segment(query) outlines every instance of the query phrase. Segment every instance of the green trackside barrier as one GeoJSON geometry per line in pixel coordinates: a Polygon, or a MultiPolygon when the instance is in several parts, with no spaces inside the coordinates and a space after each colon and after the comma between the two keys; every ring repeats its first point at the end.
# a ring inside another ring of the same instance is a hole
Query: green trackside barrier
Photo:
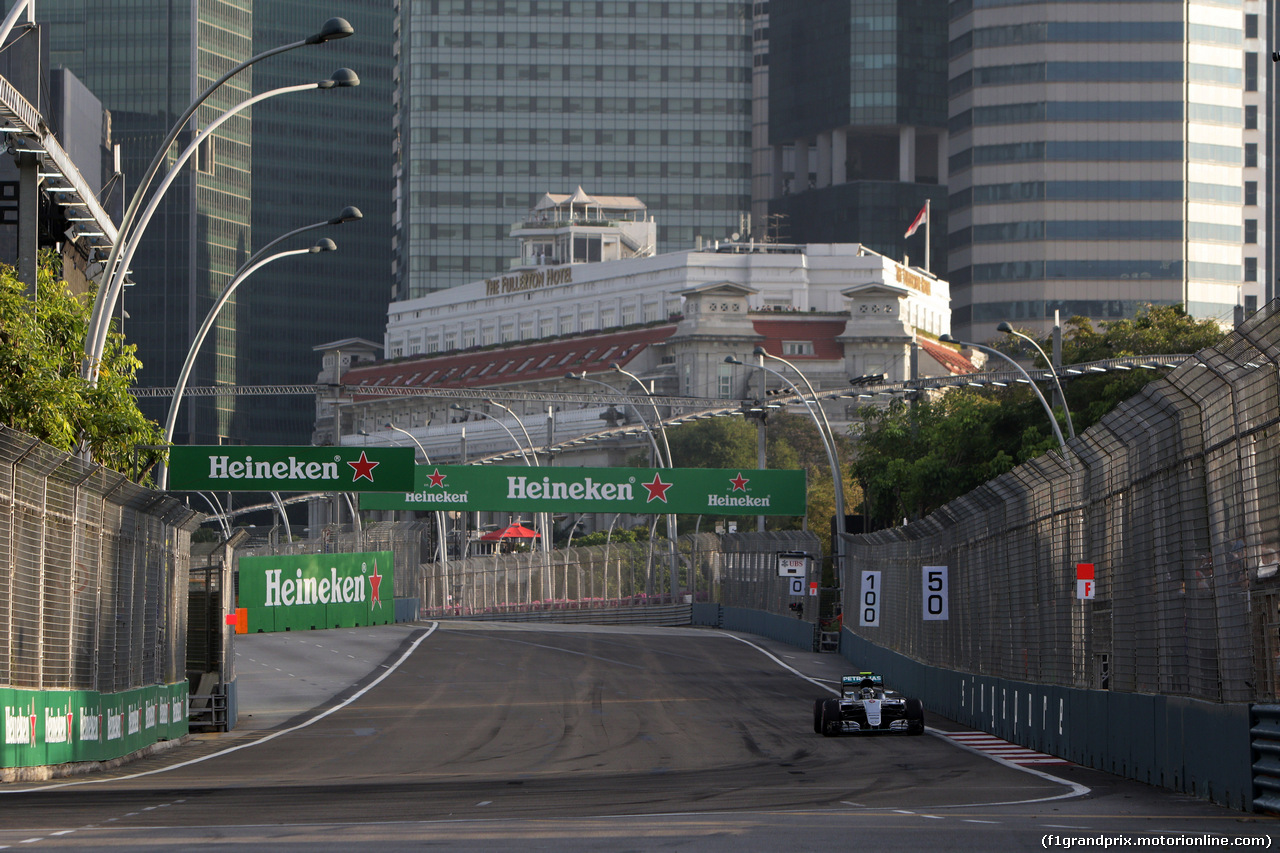
{"type": "Polygon", "coordinates": [[[347,554],[315,554],[240,558],[238,607],[245,609],[248,633],[310,630],[390,624],[395,622],[393,555],[390,551],[347,554]]]}
{"type": "Polygon", "coordinates": [[[4,738],[0,745],[0,767],[28,767],[113,759],[135,752],[162,740],[176,739],[188,734],[187,719],[188,684],[184,682],[165,685],[156,685],[110,694],[72,690],[42,691],[0,687],[0,703],[4,718],[4,738]]]}

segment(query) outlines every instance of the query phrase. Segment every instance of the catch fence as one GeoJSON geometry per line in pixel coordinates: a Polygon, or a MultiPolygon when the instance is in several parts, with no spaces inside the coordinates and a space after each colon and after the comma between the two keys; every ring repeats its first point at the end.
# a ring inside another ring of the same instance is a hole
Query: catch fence
{"type": "Polygon", "coordinates": [[[0,426],[0,687],[39,690],[86,690],[115,693],[144,686],[184,682],[190,533],[201,517],[177,500],[134,484],[124,475],[84,461],[22,433],[0,426]]]}
{"type": "Polygon", "coordinates": [[[850,538],[844,607],[845,627],[868,641],[928,665],[969,673],[1048,685],[1179,696],[1223,702],[1276,701],[1280,660],[1280,441],[1280,303],[1273,303],[1214,347],[1206,349],[1126,402],[1070,443],[1065,459],[1055,451],[1022,465],[910,525],[850,538]],[[949,619],[925,620],[924,569],[928,566],[948,567],[949,619]],[[878,627],[862,627],[861,577],[872,570],[883,573],[878,627]],[[1078,598],[1077,564],[1094,564],[1096,598],[1078,598]]]}

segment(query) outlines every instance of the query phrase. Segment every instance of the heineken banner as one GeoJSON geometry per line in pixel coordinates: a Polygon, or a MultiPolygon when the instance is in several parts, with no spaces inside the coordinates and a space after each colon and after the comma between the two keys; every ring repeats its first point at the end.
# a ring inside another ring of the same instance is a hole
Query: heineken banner
{"type": "Polygon", "coordinates": [[[238,607],[246,609],[248,633],[364,626],[395,623],[392,551],[347,554],[322,554],[239,558],[238,607]]]}
{"type": "Polygon", "coordinates": [[[69,690],[34,690],[0,687],[0,702],[4,715],[4,739],[0,746],[0,767],[11,768],[114,759],[133,753],[161,740],[175,739],[188,733],[187,711],[189,690],[188,683],[184,681],[173,684],[158,684],[117,693],[69,690]]]}
{"type": "Polygon", "coordinates": [[[361,509],[609,513],[800,516],[806,514],[806,479],[804,470],[660,469],[417,465],[414,491],[361,495],[361,509]]]}
{"type": "Polygon", "coordinates": [[[176,445],[170,448],[169,488],[174,491],[333,491],[348,492],[371,491],[404,491],[414,488],[414,449],[403,447],[362,447],[262,446],[252,447],[176,445]]]}

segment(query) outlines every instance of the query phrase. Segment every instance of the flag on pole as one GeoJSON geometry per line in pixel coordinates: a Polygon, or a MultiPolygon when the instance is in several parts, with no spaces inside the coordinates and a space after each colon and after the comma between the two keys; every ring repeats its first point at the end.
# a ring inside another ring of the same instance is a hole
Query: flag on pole
{"type": "Polygon", "coordinates": [[[920,210],[909,226],[904,236],[904,239],[912,236],[918,229],[922,225],[928,221],[928,203],[926,203],[920,210]]]}

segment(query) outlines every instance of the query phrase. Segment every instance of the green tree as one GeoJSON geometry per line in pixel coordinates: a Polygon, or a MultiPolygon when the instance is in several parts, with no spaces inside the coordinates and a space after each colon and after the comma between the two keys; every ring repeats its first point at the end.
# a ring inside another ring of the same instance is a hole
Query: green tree
{"type": "MultiPolygon", "coordinates": [[[[1224,335],[1222,327],[1214,320],[1198,320],[1188,315],[1181,305],[1146,305],[1134,317],[1100,323],[1100,329],[1096,329],[1090,319],[1082,316],[1072,316],[1065,324],[1062,351],[1063,365],[1095,362],[1125,356],[1133,356],[1192,353],[1218,343],[1224,335]]],[[[1144,385],[1160,376],[1155,370],[1132,371],[1083,376],[1064,383],[1064,390],[1077,432],[1088,428],[1122,401],[1138,393],[1144,385]]],[[[1037,367],[1048,367],[1043,358],[1021,339],[1010,335],[997,344],[1002,350],[1023,357],[1030,357],[1037,367]]],[[[1051,351],[1051,340],[1047,337],[1040,342],[1046,353],[1051,351]]]]}
{"type": "MultiPolygon", "coordinates": [[[[769,414],[766,427],[766,467],[777,469],[805,469],[807,476],[808,489],[806,499],[808,527],[824,536],[836,509],[829,460],[815,424],[809,416],[776,411],[769,414]]],[[[756,421],[737,417],[724,417],[697,421],[667,430],[676,467],[753,469],[758,467],[756,421]]],[[[853,444],[848,436],[837,435],[837,458],[845,474],[846,511],[852,512],[861,500],[859,489],[849,474],[847,462],[852,456],[853,444]]],[[[765,521],[768,529],[793,529],[800,526],[800,518],[770,517],[765,521]]],[[[745,523],[755,516],[742,516],[738,522],[745,523]]]]}
{"type": "MultiPolygon", "coordinates": [[[[1058,447],[1042,407],[1029,388],[1013,387],[1002,390],[953,389],[940,396],[864,410],[857,434],[854,473],[865,492],[867,513],[874,528],[922,517],[1020,463],[1058,447]]],[[[1099,324],[1099,330],[1084,316],[1069,319],[1063,346],[1064,364],[1098,361],[1121,356],[1190,353],[1219,342],[1224,332],[1216,322],[1191,319],[1180,306],[1147,306],[1134,318],[1099,324]]],[[[1077,432],[1085,429],[1162,373],[1149,369],[1082,376],[1064,381],[1064,390],[1077,432]]],[[[1013,335],[996,344],[1007,353],[1025,355],[1035,351],[1013,335]]],[[[1041,345],[1049,352],[1048,340],[1041,345]]]]}
{"type": "Polygon", "coordinates": [[[91,311],[90,296],[76,297],[61,278],[60,258],[52,251],[41,252],[35,302],[29,299],[13,268],[0,264],[0,423],[32,435],[66,452],[85,442],[94,461],[123,473],[136,465],[147,472],[160,455],[155,450],[135,451],[137,445],[159,445],[162,433],[157,424],[143,416],[130,392],[140,365],[134,346],[124,344],[123,336],[113,330],[108,339],[97,385],[92,387],[80,377],[84,344],[91,311]]]}

